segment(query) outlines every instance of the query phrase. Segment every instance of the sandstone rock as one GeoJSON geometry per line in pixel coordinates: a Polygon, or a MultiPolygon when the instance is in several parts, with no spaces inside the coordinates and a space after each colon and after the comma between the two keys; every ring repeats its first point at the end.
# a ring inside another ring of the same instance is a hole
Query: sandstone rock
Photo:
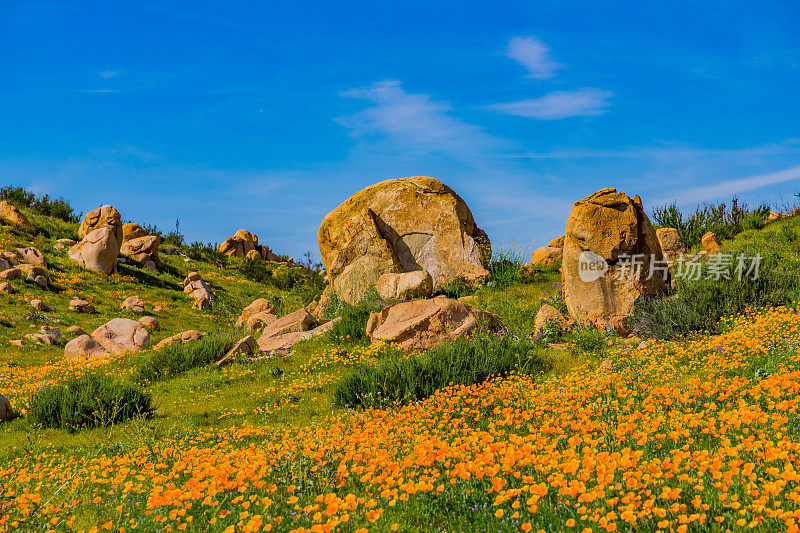
{"type": "Polygon", "coordinates": [[[537,268],[537,266],[530,262],[523,264],[519,275],[521,281],[527,282],[531,282],[535,280],[539,275],[539,271],[537,268]]]}
{"type": "Polygon", "coordinates": [[[262,258],[260,252],[260,251],[255,250],[251,250],[246,253],[245,258],[251,260],[261,260],[262,258]]]}
{"type": "Polygon", "coordinates": [[[114,353],[125,353],[135,351],[139,351],[147,347],[150,342],[150,334],[140,323],[134,320],[123,318],[115,318],[102,325],[92,332],[91,337],[99,343],[106,351],[114,353]]]}
{"type": "Polygon", "coordinates": [[[766,222],[772,222],[778,220],[779,220],[785,217],[786,216],[778,212],[770,210],[768,215],[766,219],[766,222]]]}
{"type": "Polygon", "coordinates": [[[263,339],[293,332],[300,332],[309,330],[317,325],[317,321],[314,316],[309,313],[306,308],[301,308],[296,311],[278,319],[266,325],[260,338],[263,339]]]}
{"type": "Polygon", "coordinates": [[[107,274],[111,274],[115,270],[119,248],[113,229],[108,227],[101,227],[90,231],[78,244],[69,249],[68,254],[70,258],[82,265],[87,269],[107,274]]]}
{"type": "Polygon", "coordinates": [[[141,263],[152,262],[156,267],[159,263],[158,255],[160,239],[156,236],[144,236],[133,238],[123,243],[120,249],[120,254],[141,263]]]}
{"type": "Polygon", "coordinates": [[[638,196],[632,198],[611,188],[603,189],[576,203],[568,219],[562,266],[565,301],[572,317],[581,322],[590,322],[602,327],[618,325],[630,314],[637,299],[642,296],[653,296],[666,292],[665,274],[654,267],[650,259],[661,261],[663,256],[655,233],[638,196]],[[641,264],[640,268],[631,268],[630,257],[635,257],[641,264]]]}
{"type": "Polygon", "coordinates": [[[0,422],[5,421],[10,421],[13,417],[13,411],[10,403],[8,399],[4,396],[0,395],[0,422]]]}
{"type": "Polygon", "coordinates": [[[533,336],[538,337],[542,332],[551,327],[556,327],[562,329],[567,328],[571,321],[554,307],[548,304],[544,304],[537,313],[535,320],[533,336]]]}
{"type": "Polygon", "coordinates": [[[5,201],[0,201],[0,217],[11,225],[22,227],[28,227],[32,225],[25,216],[19,209],[5,201]]]}
{"type": "Polygon", "coordinates": [[[192,305],[193,310],[194,309],[203,311],[212,309],[211,299],[205,296],[201,296],[196,298],[192,305]]]}
{"type": "Polygon", "coordinates": [[[562,262],[562,248],[549,246],[545,247],[541,247],[533,251],[531,263],[533,265],[541,265],[543,266],[559,264],[562,262]]]}
{"type": "Polygon", "coordinates": [[[34,247],[30,247],[17,248],[16,251],[21,261],[42,267],[46,267],[47,263],[45,257],[41,251],[34,247]]]}
{"type": "Polygon", "coordinates": [[[48,305],[43,302],[44,301],[37,299],[35,299],[30,301],[30,305],[35,309],[38,311],[46,312],[51,310],[50,309],[48,305]]]}
{"type": "Polygon", "coordinates": [[[111,228],[118,247],[123,243],[123,231],[120,213],[112,205],[104,205],[87,213],[79,228],[78,233],[79,238],[83,239],[95,230],[99,228],[111,228]]]}
{"type": "Polygon", "coordinates": [[[258,242],[258,237],[243,229],[239,229],[233,236],[228,238],[219,246],[218,251],[234,257],[246,257],[250,251],[256,251],[256,255],[250,257],[255,258],[261,258],[261,251],[258,242]]]}
{"type": "Polygon", "coordinates": [[[138,322],[144,326],[150,328],[155,329],[159,327],[159,322],[157,318],[150,316],[146,316],[139,318],[138,322]]]}
{"type": "Polygon", "coordinates": [[[301,341],[306,340],[320,336],[330,331],[336,323],[340,321],[342,317],[338,317],[330,321],[311,330],[290,332],[266,338],[262,336],[258,341],[258,346],[261,352],[269,355],[281,353],[287,353],[292,349],[294,345],[301,341]]]}
{"type": "Polygon", "coordinates": [[[9,280],[20,279],[22,276],[22,272],[19,268],[11,268],[4,270],[0,273],[0,279],[9,280]]]}
{"type": "Polygon", "coordinates": [[[53,247],[55,251],[61,251],[65,249],[66,249],[66,245],[65,245],[61,243],[55,243],[53,247]]]}
{"type": "Polygon", "coordinates": [[[1,284],[0,282],[0,292],[2,292],[8,294],[13,294],[15,291],[12,285],[6,282],[2,282],[1,284]]]}
{"type": "Polygon", "coordinates": [[[671,264],[678,260],[678,258],[686,255],[688,251],[676,228],[660,228],[656,231],[656,235],[662,250],[665,259],[671,264]]]}
{"type": "Polygon", "coordinates": [[[86,334],[83,334],[69,341],[65,346],[64,357],[70,359],[90,358],[99,356],[108,355],[108,353],[101,344],[97,342],[94,338],[86,334]]]}
{"type": "Polygon", "coordinates": [[[232,363],[236,355],[248,355],[259,352],[259,348],[258,343],[254,337],[248,335],[240,340],[227,352],[223,358],[216,362],[216,366],[220,367],[224,365],[232,363]]]}
{"type": "Polygon", "coordinates": [[[385,181],[371,186],[355,194],[325,217],[318,232],[319,247],[327,274],[339,297],[350,303],[356,303],[362,298],[364,288],[376,283],[381,274],[425,270],[431,275],[435,289],[444,286],[459,277],[470,283],[477,283],[486,279],[489,273],[485,268],[491,256],[490,242],[485,233],[478,228],[466,203],[451,189],[439,181],[429,177],[410,177],[385,181]]]}
{"type": "Polygon", "coordinates": [[[10,340],[9,343],[10,344],[14,346],[23,346],[23,340],[19,339],[14,339],[16,340],[10,340]]]}
{"type": "Polygon", "coordinates": [[[713,254],[717,253],[722,250],[723,246],[720,241],[713,232],[707,232],[702,238],[702,244],[707,254],[713,254]]]}
{"type": "Polygon", "coordinates": [[[248,319],[255,314],[265,312],[270,313],[274,313],[274,307],[270,300],[263,298],[258,298],[246,307],[243,310],[240,316],[235,323],[235,327],[241,327],[246,324],[248,319]]]}
{"type": "Polygon", "coordinates": [[[58,243],[63,244],[67,246],[72,246],[78,243],[77,242],[77,241],[67,238],[62,238],[55,241],[58,243]]]}
{"type": "Polygon", "coordinates": [[[216,301],[217,297],[213,292],[207,282],[203,281],[198,272],[191,272],[184,280],[183,284],[184,286],[184,292],[196,299],[201,298],[205,298],[210,301],[216,301]]]}
{"type": "Polygon", "coordinates": [[[47,278],[41,275],[36,275],[38,276],[33,276],[32,280],[31,280],[34,284],[43,289],[47,289],[48,287],[48,283],[47,278]]]}
{"type": "Polygon", "coordinates": [[[126,298],[121,304],[120,308],[124,310],[129,310],[134,313],[139,314],[143,314],[145,309],[145,303],[141,297],[136,295],[126,298]]]}
{"type": "Polygon", "coordinates": [[[52,345],[62,342],[63,338],[62,334],[59,328],[54,327],[42,326],[39,333],[24,335],[28,338],[39,344],[52,345]]]}
{"type": "Polygon", "coordinates": [[[47,272],[41,267],[37,265],[31,264],[20,264],[16,267],[20,270],[22,275],[29,279],[33,279],[37,276],[45,276],[47,272]]]}
{"type": "Polygon", "coordinates": [[[423,270],[400,273],[387,273],[380,276],[377,281],[375,287],[381,299],[387,302],[392,301],[404,301],[416,298],[427,298],[431,296],[433,292],[433,280],[429,273],[423,270]]]}
{"type": "Polygon", "coordinates": [[[566,236],[560,236],[550,241],[549,245],[547,246],[552,247],[563,248],[564,246],[566,236]]]}
{"type": "Polygon", "coordinates": [[[183,282],[184,286],[193,281],[198,281],[202,279],[200,274],[197,272],[191,272],[189,273],[188,273],[183,282]]]}
{"type": "Polygon", "coordinates": [[[272,323],[276,321],[278,317],[274,313],[263,311],[250,316],[247,320],[246,327],[248,331],[255,331],[261,329],[267,325],[272,323]]]}
{"type": "Polygon", "coordinates": [[[124,244],[130,240],[146,236],[147,235],[144,229],[137,224],[132,222],[130,222],[122,225],[122,239],[121,244],[124,244]]]}
{"type": "Polygon", "coordinates": [[[497,331],[501,325],[499,315],[441,296],[435,298],[402,303],[388,306],[379,312],[371,315],[367,331],[373,343],[384,341],[394,343],[404,350],[428,350],[445,341],[453,340],[481,328],[491,331],[497,331]]]}
{"type": "Polygon", "coordinates": [[[202,333],[196,330],[188,330],[183,332],[182,332],[166,338],[156,344],[155,348],[158,349],[171,344],[174,342],[178,341],[182,343],[185,343],[202,339],[203,336],[202,333]]]}
{"type": "Polygon", "coordinates": [[[76,325],[72,325],[74,326],[69,326],[66,331],[71,335],[75,336],[86,335],[87,333],[80,327],[76,325]]]}
{"type": "Polygon", "coordinates": [[[95,308],[87,301],[79,297],[75,297],[69,301],[69,309],[76,312],[80,313],[91,314],[95,312],[95,308]]]}

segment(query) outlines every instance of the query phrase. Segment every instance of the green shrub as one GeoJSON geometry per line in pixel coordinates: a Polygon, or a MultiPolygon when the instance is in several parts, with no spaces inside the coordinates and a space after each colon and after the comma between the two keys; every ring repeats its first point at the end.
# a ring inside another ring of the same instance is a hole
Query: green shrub
{"type": "Polygon", "coordinates": [[[177,341],[147,354],[136,366],[133,377],[136,382],[144,384],[161,380],[183,373],[194,368],[202,367],[217,361],[231,348],[236,341],[233,337],[206,337],[200,340],[184,343],[177,341]]]}
{"type": "Polygon", "coordinates": [[[608,331],[603,331],[591,326],[586,327],[579,327],[573,330],[569,343],[571,347],[581,352],[597,355],[601,353],[606,347],[606,343],[610,335],[608,331]]]}
{"type": "Polygon", "coordinates": [[[502,375],[515,371],[530,373],[547,369],[542,349],[533,343],[487,333],[479,333],[472,336],[463,337],[451,343],[447,343],[419,356],[399,354],[383,359],[375,365],[364,364],[354,368],[338,383],[335,392],[335,401],[338,405],[348,407],[383,407],[397,402],[406,403],[424,399],[438,390],[451,384],[468,385],[480,383],[493,376],[502,375]]]}
{"type": "Polygon", "coordinates": [[[678,208],[676,203],[655,207],[653,213],[653,222],[655,227],[668,227],[675,228],[688,248],[692,248],[700,245],[702,236],[709,231],[713,232],[721,239],[730,239],[746,230],[763,228],[769,213],[769,205],[762,204],[751,210],[746,203],[740,203],[737,197],[732,197],[730,209],[726,203],[708,204],[698,208],[690,215],[684,216],[678,208]]]}
{"type": "Polygon", "coordinates": [[[380,310],[382,304],[376,304],[369,302],[363,302],[355,307],[345,304],[342,308],[340,314],[341,319],[336,322],[325,336],[337,343],[356,343],[367,339],[366,328],[369,317],[372,312],[380,310]]]}
{"type": "Polygon", "coordinates": [[[54,217],[66,222],[75,223],[79,222],[79,217],[74,213],[73,209],[64,198],[52,199],[46,194],[39,196],[21,187],[7,186],[0,189],[0,200],[4,200],[19,207],[25,207],[29,208],[34,212],[41,215],[54,217]]]}
{"type": "Polygon", "coordinates": [[[153,411],[151,396],[134,384],[116,381],[110,377],[101,375],[88,374],[80,377],[73,377],[67,382],[48,386],[38,391],[31,400],[27,416],[32,423],[48,428],[62,428],[71,433],[86,428],[109,426],[139,416],[150,416],[153,411]]]}

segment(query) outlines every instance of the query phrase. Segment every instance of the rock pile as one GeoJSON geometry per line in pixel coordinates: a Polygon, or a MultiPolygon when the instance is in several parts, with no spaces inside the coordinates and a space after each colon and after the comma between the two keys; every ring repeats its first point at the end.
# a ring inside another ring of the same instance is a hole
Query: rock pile
{"type": "Polygon", "coordinates": [[[259,244],[257,236],[244,229],[239,229],[233,236],[228,238],[218,247],[218,251],[227,255],[235,257],[244,257],[255,260],[258,259],[270,261],[279,261],[278,256],[271,251],[267,245],[259,244]]]}

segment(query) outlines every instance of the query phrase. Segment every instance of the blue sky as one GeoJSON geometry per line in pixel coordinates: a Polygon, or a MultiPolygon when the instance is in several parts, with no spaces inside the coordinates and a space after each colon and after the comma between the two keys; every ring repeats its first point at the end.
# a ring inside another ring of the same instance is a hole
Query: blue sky
{"type": "Polygon", "coordinates": [[[189,240],[220,242],[241,226],[252,231],[275,250],[297,256],[310,249],[317,257],[316,233],[323,216],[360,188],[384,179],[414,175],[436,176],[459,192],[495,243],[539,245],[562,233],[572,202],[608,185],[642,197],[648,207],[675,199],[685,207],[738,194],[748,201],[787,201],[800,187],[800,6],[796,1],[728,2],[322,2],[56,2],[0,0],[0,180],[69,199],[79,212],[110,202],[129,220],[172,228],[177,218],[189,240]]]}

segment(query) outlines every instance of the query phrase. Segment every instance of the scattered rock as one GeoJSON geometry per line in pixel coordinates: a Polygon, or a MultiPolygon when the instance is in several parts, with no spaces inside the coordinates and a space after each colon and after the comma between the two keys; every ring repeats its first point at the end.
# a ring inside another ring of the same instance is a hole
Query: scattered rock
{"type": "Polygon", "coordinates": [[[246,327],[248,331],[256,331],[263,328],[267,325],[272,323],[277,320],[278,316],[272,313],[264,311],[255,314],[251,316],[247,319],[246,327]]]}
{"type": "Polygon", "coordinates": [[[72,325],[74,326],[69,326],[66,331],[71,335],[75,336],[86,335],[87,333],[80,327],[76,325],[72,325]]]}
{"type": "Polygon", "coordinates": [[[23,213],[16,207],[4,201],[0,201],[0,217],[11,225],[22,227],[29,227],[31,224],[23,213]]]}
{"type": "Polygon", "coordinates": [[[217,297],[212,291],[208,283],[201,279],[200,274],[196,272],[192,272],[188,274],[183,283],[184,287],[184,292],[195,299],[204,298],[211,301],[216,301],[217,297]]]}
{"type": "Polygon", "coordinates": [[[47,263],[44,254],[36,248],[32,247],[26,247],[22,248],[17,248],[16,251],[21,261],[42,267],[46,267],[47,263]]]}
{"type": "Polygon", "coordinates": [[[144,229],[137,224],[132,222],[130,222],[122,225],[122,239],[121,244],[124,244],[130,240],[146,236],[147,234],[144,229]]]}
{"type": "Polygon", "coordinates": [[[383,274],[379,277],[375,287],[381,299],[387,302],[392,301],[405,301],[417,298],[427,298],[431,296],[433,292],[433,280],[429,273],[423,270],[400,273],[389,273],[383,274]]]}
{"type": "Polygon", "coordinates": [[[377,313],[372,313],[366,330],[373,343],[384,341],[395,343],[402,349],[407,351],[414,350],[418,351],[431,349],[442,342],[455,339],[481,328],[491,331],[497,331],[501,325],[499,315],[442,296],[435,298],[402,303],[389,306],[377,313]]]}
{"type": "Polygon", "coordinates": [[[64,357],[70,359],[90,358],[99,356],[108,355],[108,353],[100,343],[88,334],[83,334],[67,342],[65,348],[64,357]]]}
{"type": "Polygon", "coordinates": [[[782,214],[778,212],[770,210],[768,215],[766,219],[766,222],[772,222],[786,217],[782,214]]]}
{"type": "Polygon", "coordinates": [[[91,314],[95,312],[95,308],[87,301],[79,297],[75,297],[69,301],[69,309],[76,312],[80,313],[91,314]]]}
{"type": "Polygon", "coordinates": [[[11,340],[10,339],[9,344],[16,346],[23,346],[23,340],[19,339],[14,339],[16,340],[11,340]]]}
{"type": "Polygon", "coordinates": [[[541,247],[533,251],[531,263],[533,265],[543,265],[543,266],[559,264],[562,262],[562,248],[556,247],[548,246],[546,247],[541,247]]]}
{"type": "Polygon", "coordinates": [[[157,329],[159,326],[159,322],[157,318],[150,316],[144,316],[137,321],[144,326],[150,328],[157,329]]]}
{"type": "Polygon", "coordinates": [[[66,249],[66,245],[65,245],[61,243],[55,243],[53,246],[54,250],[59,251],[66,249]]]}
{"type": "Polygon", "coordinates": [[[137,295],[135,295],[127,298],[123,301],[120,307],[121,309],[130,311],[137,314],[143,314],[145,310],[145,303],[141,297],[137,295]]]}
{"type": "Polygon", "coordinates": [[[87,213],[79,228],[78,233],[79,238],[83,239],[95,230],[99,228],[108,228],[112,230],[117,246],[117,251],[123,240],[123,232],[120,213],[111,205],[104,205],[87,213]]]}
{"type": "Polygon", "coordinates": [[[244,308],[240,316],[235,323],[235,327],[241,327],[245,325],[250,317],[256,314],[266,312],[274,315],[274,307],[270,300],[263,298],[255,299],[251,304],[244,308]]]}
{"type": "Polygon", "coordinates": [[[156,344],[155,348],[158,349],[171,344],[174,342],[179,341],[185,343],[202,339],[203,336],[202,333],[196,330],[189,330],[182,332],[166,338],[156,344]]]}
{"type": "Polygon", "coordinates": [[[113,228],[105,227],[101,227],[91,231],[77,244],[70,248],[68,254],[70,258],[92,271],[101,272],[109,275],[115,270],[119,248],[113,228]]]}
{"type": "Polygon", "coordinates": [[[39,333],[35,334],[27,334],[26,337],[40,344],[49,345],[57,344],[63,341],[63,337],[60,329],[55,327],[42,326],[39,333]]]}
{"type": "Polygon", "coordinates": [[[10,283],[5,282],[1,282],[3,283],[0,283],[0,292],[3,292],[7,294],[13,294],[15,291],[13,287],[10,283]]]}
{"type": "Polygon", "coordinates": [[[43,289],[47,289],[48,287],[48,283],[47,278],[42,275],[38,275],[33,277],[32,282],[39,287],[43,289]]]}
{"type": "Polygon", "coordinates": [[[707,232],[702,238],[702,244],[707,254],[714,254],[719,252],[724,247],[720,241],[713,232],[707,232]]]}
{"type": "Polygon", "coordinates": [[[554,247],[561,248],[563,249],[566,237],[567,236],[559,236],[551,241],[548,245],[550,247],[554,247]]]}
{"type": "Polygon", "coordinates": [[[0,395],[0,421],[10,421],[13,417],[13,411],[10,403],[8,399],[4,396],[0,395]]]}
{"type": "Polygon", "coordinates": [[[77,244],[77,241],[67,238],[61,238],[56,241],[57,243],[66,245],[67,246],[73,246],[73,245],[77,244]]]}
{"type": "Polygon", "coordinates": [[[153,308],[153,312],[156,313],[161,312],[162,310],[162,306],[158,305],[157,305],[153,308]]]}
{"type": "Polygon", "coordinates": [[[256,251],[258,244],[258,238],[247,230],[239,229],[233,236],[228,238],[218,247],[218,251],[227,255],[235,257],[246,257],[249,252],[256,251]]]}
{"type": "Polygon", "coordinates": [[[196,298],[192,306],[193,309],[204,311],[208,310],[212,310],[212,304],[210,299],[204,296],[199,296],[201,297],[196,298]]]}
{"type": "Polygon", "coordinates": [[[259,351],[258,343],[254,337],[248,335],[240,340],[227,352],[223,358],[216,362],[216,366],[220,367],[227,364],[232,363],[236,355],[249,355],[259,351]]]}
{"type": "Polygon", "coordinates": [[[567,328],[571,321],[553,306],[548,304],[544,304],[537,313],[535,320],[533,336],[537,337],[544,331],[550,327],[557,327],[561,329],[567,328]]]}
{"type": "Polygon", "coordinates": [[[266,325],[259,340],[274,337],[288,333],[306,331],[314,328],[317,324],[316,318],[308,312],[306,308],[301,308],[296,311],[280,318],[266,325]]]}
{"type": "Polygon", "coordinates": [[[114,318],[96,329],[91,335],[105,350],[114,353],[124,353],[141,350],[147,347],[150,342],[150,334],[140,323],[134,320],[123,318],[114,318]]]}
{"type": "Polygon", "coordinates": [[[142,236],[125,241],[120,249],[120,254],[141,263],[152,263],[152,267],[157,267],[159,263],[158,255],[160,239],[156,236],[142,236]]]}
{"type": "Polygon", "coordinates": [[[381,275],[387,273],[425,270],[431,275],[435,290],[458,278],[473,284],[480,283],[488,277],[486,267],[491,256],[491,246],[487,234],[477,227],[471,212],[465,202],[453,190],[434,178],[420,176],[389,180],[371,186],[356,193],[325,217],[318,232],[319,247],[330,283],[327,294],[334,290],[339,298],[349,303],[359,303],[368,287],[375,285],[381,275]]]}
{"type": "Polygon", "coordinates": [[[43,301],[38,299],[30,300],[30,304],[35,310],[45,312],[50,311],[50,308],[43,301]]]}
{"type": "Polygon", "coordinates": [[[687,248],[680,236],[676,228],[660,228],[655,232],[665,258],[670,265],[689,252],[687,248]]]}
{"type": "Polygon", "coordinates": [[[665,272],[658,270],[652,260],[659,261],[664,259],[656,235],[638,196],[631,198],[613,188],[605,188],[576,203],[568,219],[562,266],[564,285],[564,299],[572,317],[581,322],[589,322],[601,327],[616,327],[620,333],[624,330],[624,320],[632,311],[635,302],[640,296],[649,297],[666,292],[665,272]],[[625,258],[636,257],[640,262],[640,268],[632,268],[625,258]]]}
{"type": "Polygon", "coordinates": [[[4,270],[0,273],[0,279],[9,280],[20,279],[22,276],[22,272],[19,268],[11,268],[4,270]]]}
{"type": "Polygon", "coordinates": [[[267,338],[261,337],[258,342],[258,346],[262,353],[269,355],[283,353],[287,353],[292,349],[294,345],[301,341],[306,340],[320,336],[330,331],[336,323],[340,321],[342,317],[338,317],[330,321],[311,330],[290,332],[267,338]]]}

